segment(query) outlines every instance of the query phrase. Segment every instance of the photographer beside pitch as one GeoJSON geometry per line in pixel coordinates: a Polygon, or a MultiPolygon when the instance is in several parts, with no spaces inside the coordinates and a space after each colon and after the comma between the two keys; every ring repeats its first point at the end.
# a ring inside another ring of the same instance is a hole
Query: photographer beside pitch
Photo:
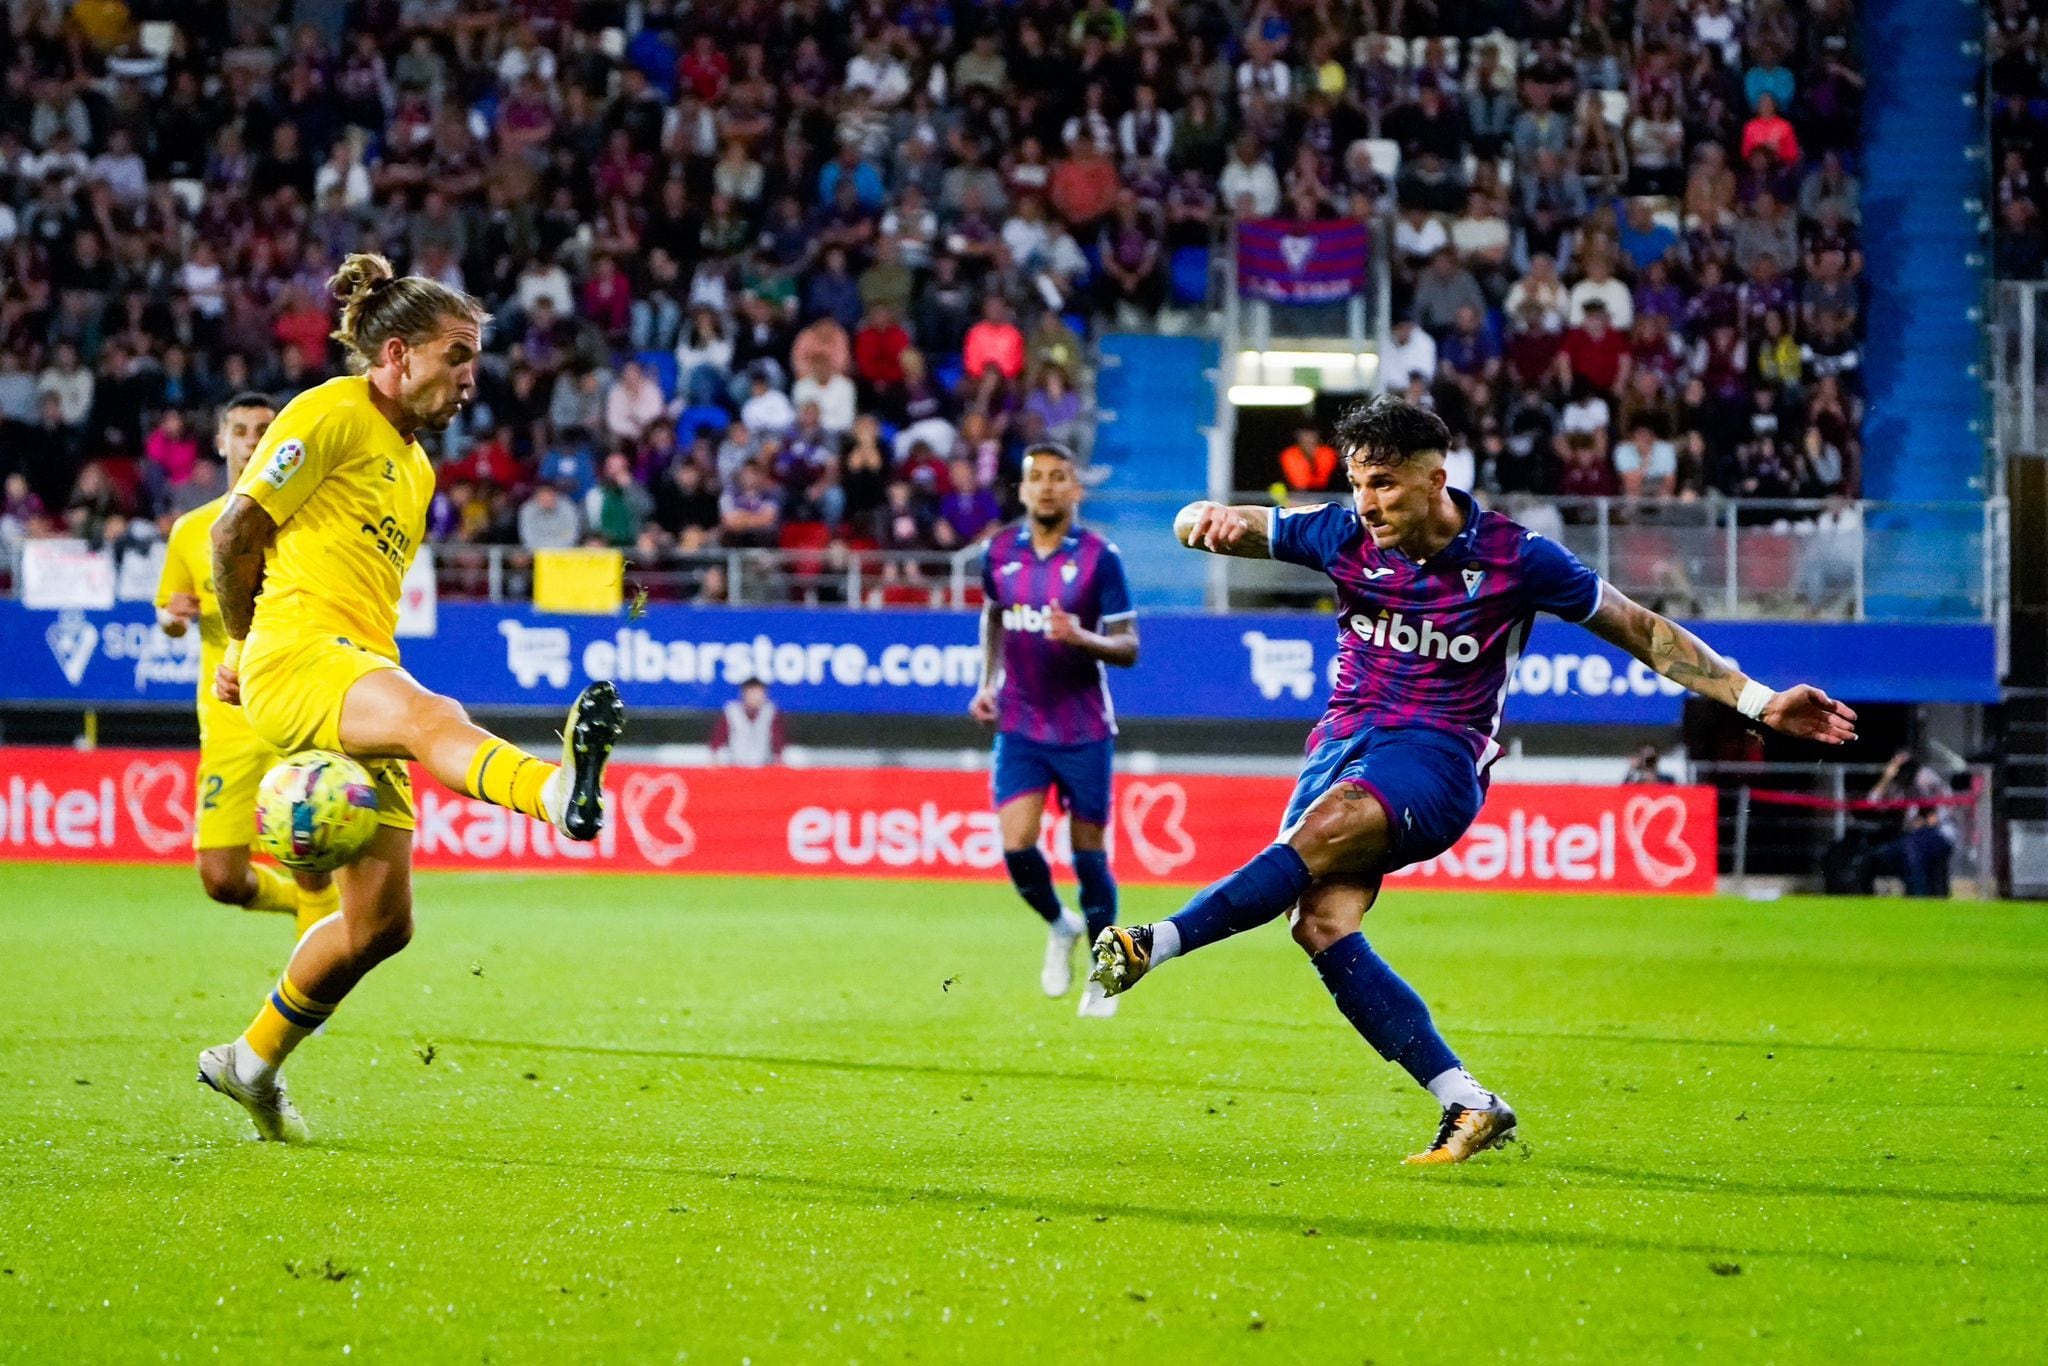
{"type": "Polygon", "coordinates": [[[1514,1137],[1516,1116],[1506,1102],[1473,1079],[1439,1033],[1422,998],[1369,946],[1360,929],[1387,872],[1440,855],[1461,837],[1481,809],[1514,663],[1539,610],[1582,625],[1673,681],[1788,735],[1836,745],[1855,738],[1853,711],[1808,684],[1777,691],[1744,675],[1687,629],[1635,603],[1561,547],[1447,486],[1444,462],[1450,432],[1434,413],[1385,395],[1351,407],[1335,430],[1353,495],[1351,502],[1296,509],[1192,503],[1176,516],[1175,533],[1183,545],[1227,556],[1279,559],[1328,573],[1338,592],[1340,641],[1338,677],[1275,843],[1164,922],[1106,929],[1096,938],[1094,979],[1111,995],[1127,990],[1160,963],[1270,922],[1291,909],[1294,940],[1309,954],[1340,1010],[1381,1056],[1400,1065],[1443,1106],[1435,1142],[1409,1162],[1456,1163],[1514,1137]]]}

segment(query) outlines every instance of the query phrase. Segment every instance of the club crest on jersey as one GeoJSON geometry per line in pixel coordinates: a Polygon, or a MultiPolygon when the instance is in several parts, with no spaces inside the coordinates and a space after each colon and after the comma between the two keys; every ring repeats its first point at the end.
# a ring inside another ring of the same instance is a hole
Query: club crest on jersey
{"type": "Polygon", "coordinates": [[[1070,562],[1062,566],[1060,573],[1062,581],[1068,584],[1073,584],[1078,573],[1078,566],[1070,562]]]}
{"type": "Polygon", "coordinates": [[[282,488],[305,462],[305,449],[303,443],[295,438],[281,443],[274,449],[261,474],[262,479],[274,488],[282,488]]]}
{"type": "Polygon", "coordinates": [[[1484,571],[1473,567],[1467,567],[1461,572],[1468,600],[1475,597],[1485,577],[1484,571]]]}

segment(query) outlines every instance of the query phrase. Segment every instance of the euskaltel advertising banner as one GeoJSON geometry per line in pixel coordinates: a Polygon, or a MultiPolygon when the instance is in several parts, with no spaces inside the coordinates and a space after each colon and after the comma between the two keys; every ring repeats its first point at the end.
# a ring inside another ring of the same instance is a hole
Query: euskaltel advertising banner
{"type": "MultiPolygon", "coordinates": [[[[966,877],[1003,875],[1000,838],[984,774],[955,771],[676,768],[619,764],[608,775],[610,822],[601,840],[584,846],[563,841],[544,825],[448,791],[416,770],[416,859],[421,867],[445,869],[966,877]]],[[[1394,876],[1409,888],[1571,890],[1705,894],[1715,888],[1715,806],[1710,787],[1495,786],[1472,829],[1450,852],[1394,876]]],[[[174,862],[189,859],[193,817],[192,755],[180,752],[0,748],[0,859],[174,862]]],[[[1111,840],[1117,873],[1130,884],[1199,884],[1222,877],[1270,842],[1292,786],[1286,778],[1161,774],[1118,776],[1111,840]]],[[[1065,862],[1065,829],[1049,820],[1045,842],[1056,860],[1065,862]]]]}

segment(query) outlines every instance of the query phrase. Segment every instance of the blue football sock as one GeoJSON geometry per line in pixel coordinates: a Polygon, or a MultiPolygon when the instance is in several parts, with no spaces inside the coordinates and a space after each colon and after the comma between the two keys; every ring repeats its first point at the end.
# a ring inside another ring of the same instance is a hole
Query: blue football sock
{"type": "Polygon", "coordinates": [[[1110,869],[1106,852],[1099,850],[1076,850],[1073,854],[1073,863],[1080,887],[1080,905],[1085,918],[1089,944],[1103,930],[1116,922],[1118,907],[1118,888],[1110,869]]]}
{"type": "Polygon", "coordinates": [[[1063,909],[1054,887],[1050,866],[1038,848],[1031,847],[1021,850],[1005,852],[1004,859],[1014,886],[1024,901],[1048,923],[1058,920],[1063,909]]]}
{"type": "Polygon", "coordinates": [[[1312,959],[1343,1015],[1382,1057],[1403,1067],[1419,1084],[1427,1085],[1430,1080],[1461,1064],[1437,1030],[1425,1002],[1369,945],[1362,933],[1353,932],[1312,959]]]}
{"type": "Polygon", "coordinates": [[[1296,904],[1313,879],[1301,856],[1287,844],[1274,844],[1229,876],[1201,890],[1171,921],[1179,934],[1179,953],[1187,953],[1270,922],[1296,904]]]}

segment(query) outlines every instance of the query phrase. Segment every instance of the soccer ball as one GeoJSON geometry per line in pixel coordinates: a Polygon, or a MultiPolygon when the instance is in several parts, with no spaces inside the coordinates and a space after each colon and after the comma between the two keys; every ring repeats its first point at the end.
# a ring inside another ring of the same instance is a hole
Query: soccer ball
{"type": "Polygon", "coordinates": [[[336,752],[313,750],[299,753],[274,766],[261,780],[255,808],[256,845],[287,868],[303,872],[328,872],[353,860],[377,831],[379,796],[367,771],[357,761],[336,752]]]}

